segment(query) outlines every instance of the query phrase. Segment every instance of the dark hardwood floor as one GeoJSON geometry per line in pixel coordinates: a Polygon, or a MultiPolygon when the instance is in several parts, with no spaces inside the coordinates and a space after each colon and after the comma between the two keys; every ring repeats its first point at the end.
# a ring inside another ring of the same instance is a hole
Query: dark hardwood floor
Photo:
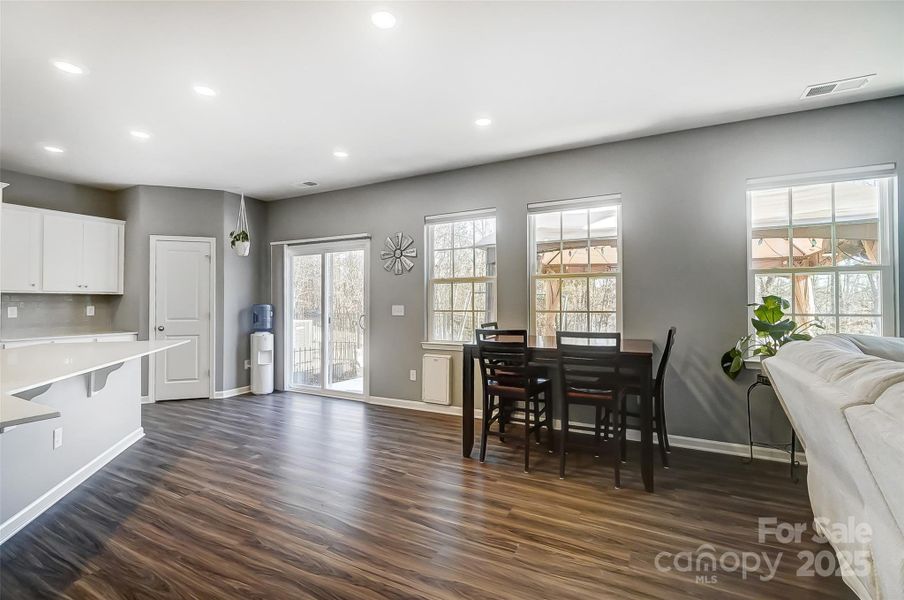
{"type": "Polygon", "coordinates": [[[805,484],[790,483],[785,464],[759,462],[744,466],[739,458],[675,449],[669,471],[657,466],[657,494],[644,493],[633,446],[622,472],[623,489],[613,490],[610,460],[577,450],[570,453],[567,480],[558,480],[556,457],[536,448],[531,474],[522,474],[518,431],[504,444],[491,440],[486,464],[460,457],[458,418],[289,394],[163,403],[143,407],[144,437],[0,548],[0,594],[4,600],[23,598],[317,598],[324,599],[413,598],[522,599],[689,598],[758,599],[855,598],[837,577],[797,577],[798,552],[829,549],[808,540],[789,545],[757,541],[757,517],[776,517],[779,521],[806,522],[811,518],[805,484]],[[708,543],[718,552],[784,553],[775,579],[761,582],[760,573],[710,572],[709,583],[695,581],[695,573],[656,570],[656,554],[693,551],[708,543]]]}

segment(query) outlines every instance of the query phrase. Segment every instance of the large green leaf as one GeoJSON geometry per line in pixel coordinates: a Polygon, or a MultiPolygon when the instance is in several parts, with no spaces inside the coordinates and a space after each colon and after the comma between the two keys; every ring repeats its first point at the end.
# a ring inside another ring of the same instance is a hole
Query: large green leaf
{"type": "Polygon", "coordinates": [[[770,337],[778,342],[795,328],[794,322],[789,320],[784,320],[773,325],[769,332],[770,337]]]}
{"type": "Polygon", "coordinates": [[[757,332],[761,332],[768,333],[772,329],[774,324],[755,318],[750,320],[757,332]]]}
{"type": "Polygon", "coordinates": [[[778,296],[774,295],[762,297],[763,304],[769,308],[778,308],[786,310],[790,307],[790,302],[778,296]]]}
{"type": "Polygon", "coordinates": [[[740,352],[735,348],[732,349],[724,353],[720,361],[724,372],[732,379],[736,378],[738,374],[743,368],[743,358],[740,352]]]}
{"type": "Polygon", "coordinates": [[[796,341],[807,341],[812,339],[811,335],[803,333],[794,333],[789,335],[789,339],[796,341]]]}
{"type": "Polygon", "coordinates": [[[771,306],[764,304],[757,307],[754,311],[754,313],[759,320],[772,324],[779,322],[784,317],[784,313],[780,307],[773,305],[771,306]]]}

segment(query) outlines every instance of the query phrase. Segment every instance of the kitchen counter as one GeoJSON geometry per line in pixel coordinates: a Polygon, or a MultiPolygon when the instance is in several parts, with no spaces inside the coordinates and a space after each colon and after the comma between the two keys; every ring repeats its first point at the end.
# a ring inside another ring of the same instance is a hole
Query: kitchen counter
{"type": "Polygon", "coordinates": [[[0,438],[0,545],[115,457],[144,436],[141,420],[141,357],[191,343],[186,339],[144,341],[91,341],[46,343],[40,342],[0,349],[0,438]]]}
{"type": "Polygon", "coordinates": [[[43,344],[0,350],[0,392],[4,395],[12,395],[44,386],[75,376],[88,373],[188,343],[188,340],[152,340],[150,341],[114,342],[75,344],[43,344]]]}
{"type": "Polygon", "coordinates": [[[123,335],[137,335],[137,331],[107,330],[81,326],[76,327],[39,327],[25,328],[10,334],[4,333],[0,334],[0,343],[6,343],[60,339],[90,337],[101,337],[123,335]]]}
{"type": "Polygon", "coordinates": [[[60,412],[53,408],[17,397],[6,395],[0,396],[0,430],[17,425],[60,417],[60,412]]]}

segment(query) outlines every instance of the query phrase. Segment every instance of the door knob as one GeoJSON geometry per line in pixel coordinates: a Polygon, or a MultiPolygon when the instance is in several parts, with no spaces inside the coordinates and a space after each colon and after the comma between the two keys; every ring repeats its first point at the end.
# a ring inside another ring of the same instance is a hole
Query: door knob
{"type": "Polygon", "coordinates": [[[158,326],[157,329],[157,331],[164,331],[165,327],[163,326],[158,326]]]}

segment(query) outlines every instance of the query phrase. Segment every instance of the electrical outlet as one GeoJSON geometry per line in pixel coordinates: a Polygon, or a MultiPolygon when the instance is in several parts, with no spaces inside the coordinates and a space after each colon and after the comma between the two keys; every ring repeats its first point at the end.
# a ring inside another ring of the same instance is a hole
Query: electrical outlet
{"type": "Polygon", "coordinates": [[[417,370],[413,369],[409,371],[409,379],[412,381],[417,381],[417,370]]]}
{"type": "Polygon", "coordinates": [[[62,427],[53,430],[53,448],[56,449],[62,446],[63,440],[63,431],[62,427]]]}
{"type": "Polygon", "coordinates": [[[392,305],[391,310],[391,316],[405,316],[405,305],[392,305]]]}
{"type": "Polygon", "coordinates": [[[94,316],[95,314],[95,309],[94,305],[88,305],[86,308],[86,316],[94,316]]]}
{"type": "Polygon", "coordinates": [[[244,362],[244,366],[245,370],[249,370],[251,367],[251,361],[246,359],[244,362]]]}
{"type": "Polygon", "coordinates": [[[17,307],[15,306],[9,306],[7,309],[7,317],[11,319],[13,318],[17,318],[17,307]]]}

